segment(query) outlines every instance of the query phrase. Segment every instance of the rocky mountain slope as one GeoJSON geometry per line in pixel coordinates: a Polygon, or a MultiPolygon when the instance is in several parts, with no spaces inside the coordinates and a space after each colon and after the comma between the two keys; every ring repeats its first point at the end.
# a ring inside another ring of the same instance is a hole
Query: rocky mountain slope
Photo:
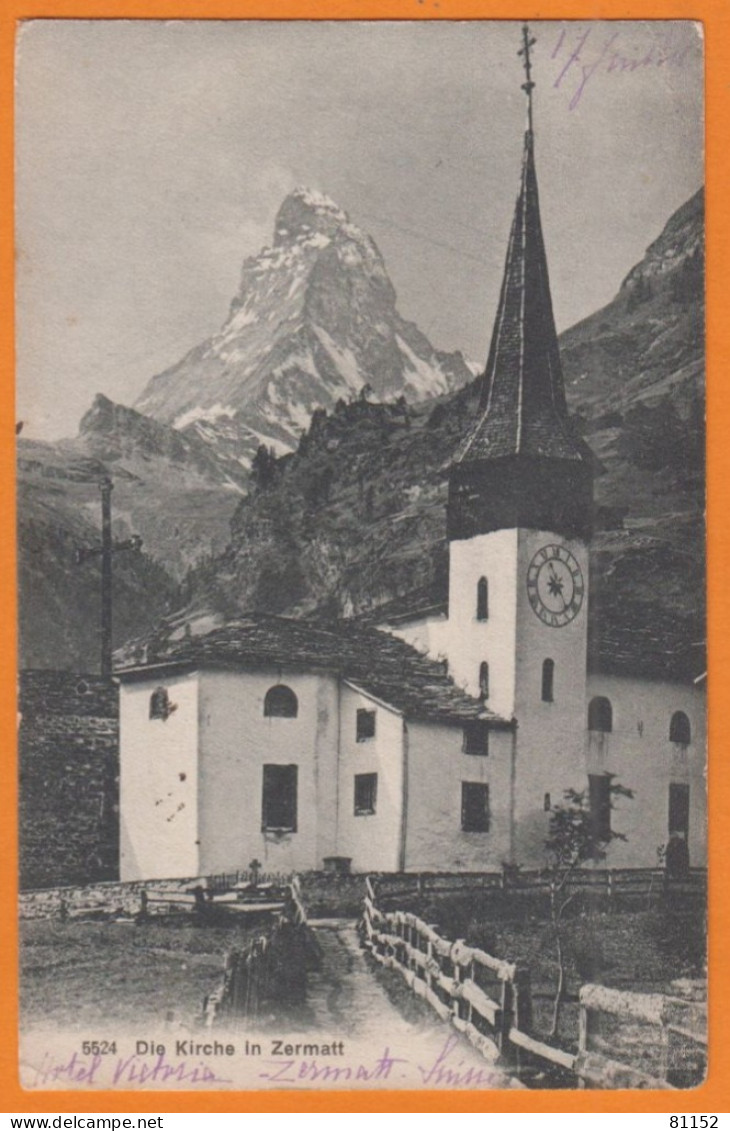
{"type": "MultiPolygon", "coordinates": [[[[78,671],[95,671],[99,667],[100,567],[98,557],[77,563],[77,549],[99,546],[99,493],[96,483],[105,469],[98,462],[68,454],[63,458],[42,444],[27,444],[18,476],[18,572],[19,598],[20,664],[27,668],[65,668],[78,671]]],[[[178,588],[168,572],[144,551],[118,553],[114,568],[114,640],[120,642],[142,632],[173,609],[179,601],[178,588]]],[[[115,525],[115,536],[129,531],[123,522],[115,525]]]]}
{"type": "MultiPolygon", "coordinates": [[[[84,418],[77,439],[50,446],[20,440],[21,662],[84,667],[96,653],[96,580],[89,572],[85,598],[78,580],[93,564],[72,568],[72,547],[98,538],[98,477],[111,472],[114,482],[115,534],[141,533],[150,557],[119,564],[118,643],[158,624],[161,633],[208,628],[243,610],[380,618],[384,606],[439,602],[445,594],[447,557],[445,537],[446,466],[476,410],[477,389],[460,355],[440,355],[395,310],[395,298],[377,249],[331,201],[300,191],[286,199],[277,218],[274,246],[244,264],[242,287],[221,332],[150,383],[134,410],[98,398],[84,418]],[[48,620],[57,622],[58,642],[44,652],[48,620]],[[274,460],[268,447],[287,453],[274,460]]],[[[704,629],[703,461],[704,457],[703,210],[700,193],[674,215],[608,306],[562,335],[561,346],[569,403],[597,459],[597,529],[593,551],[592,634],[605,662],[654,654],[660,670],[695,670],[704,629]]]]}
{"type": "Polygon", "coordinates": [[[245,467],[262,443],[281,453],[293,449],[316,408],[332,409],[340,398],[351,399],[369,384],[376,399],[385,401],[403,395],[412,402],[457,389],[473,376],[460,354],[439,354],[414,324],[404,321],[397,312],[395,292],[375,243],[330,198],[300,187],[285,199],[276,216],[273,244],[244,262],[239,290],[221,331],[188,353],[177,365],[152,378],[134,407],[145,414],[235,453],[245,467]]]}
{"type": "MultiPolygon", "coordinates": [[[[704,632],[704,393],[703,203],[700,193],[674,215],[607,307],[563,335],[561,346],[570,406],[597,458],[597,530],[593,545],[592,636],[602,663],[623,668],[653,660],[656,671],[687,673],[701,667],[704,632]]],[[[194,573],[186,587],[187,620],[206,625],[251,607],[289,614],[372,615],[389,602],[391,611],[416,597],[425,605],[443,600],[446,580],[445,466],[477,408],[477,382],[433,405],[342,404],[331,414],[317,413],[297,453],[260,468],[254,492],[240,502],[232,525],[233,539],[224,556],[194,573]]]]}
{"type": "MultiPolygon", "coordinates": [[[[132,584],[130,610],[125,614],[123,586],[119,595],[120,636],[169,607],[170,593],[190,568],[223,550],[230,538],[230,520],[247,483],[252,457],[262,443],[280,453],[294,449],[314,410],[358,397],[366,385],[377,397],[421,399],[462,386],[472,375],[460,354],[439,354],[414,325],[397,315],[395,293],[376,245],[328,198],[300,188],[285,199],[277,215],[273,246],[244,262],[240,290],[221,331],[189,353],[178,365],[151,380],[135,409],[115,404],[100,394],[81,421],[78,437],[48,445],[20,438],[18,446],[20,579],[22,589],[21,664],[85,665],[96,652],[87,648],[97,631],[91,609],[97,594],[90,590],[88,614],[81,614],[77,589],[81,573],[58,566],[59,539],[73,546],[94,540],[99,521],[98,479],[112,477],[115,536],[124,538],[134,531],[144,539],[145,557],[157,562],[160,593],[151,591],[142,599],[132,584]],[[75,613],[43,659],[47,620],[66,606],[75,613]]],[[[128,567],[118,562],[120,579],[128,567]]]]}

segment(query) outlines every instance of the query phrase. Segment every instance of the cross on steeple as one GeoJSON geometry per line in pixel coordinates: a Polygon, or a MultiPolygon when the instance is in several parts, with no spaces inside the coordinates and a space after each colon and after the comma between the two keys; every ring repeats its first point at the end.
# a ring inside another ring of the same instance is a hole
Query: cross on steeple
{"type": "Polygon", "coordinates": [[[522,85],[521,89],[525,91],[528,100],[527,109],[527,115],[528,131],[531,135],[533,129],[532,114],[532,94],[535,84],[531,78],[531,69],[530,48],[536,43],[536,39],[530,34],[528,23],[524,23],[522,30],[522,38],[523,44],[522,48],[518,51],[518,55],[523,57],[523,64],[526,76],[526,80],[522,85]]]}

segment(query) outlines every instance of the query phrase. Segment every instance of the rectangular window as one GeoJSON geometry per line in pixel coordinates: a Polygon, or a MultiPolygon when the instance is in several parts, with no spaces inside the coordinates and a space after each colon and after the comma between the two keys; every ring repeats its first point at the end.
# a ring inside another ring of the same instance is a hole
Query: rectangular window
{"type": "Polygon", "coordinates": [[[486,783],[462,782],[461,817],[461,826],[463,831],[474,832],[489,832],[490,822],[489,799],[489,787],[486,783]]]}
{"type": "Polygon", "coordinates": [[[356,719],[356,741],[361,742],[375,737],[376,729],[376,711],[367,709],[358,709],[356,719]]]}
{"type": "Polygon", "coordinates": [[[468,755],[488,755],[488,741],[489,731],[488,724],[482,720],[475,720],[465,724],[464,729],[463,752],[468,755]]]}
{"type": "Polygon", "coordinates": [[[377,774],[373,773],[355,775],[354,782],[354,815],[361,815],[374,814],[376,810],[377,792],[377,774]]]}
{"type": "Polygon", "coordinates": [[[610,789],[611,779],[608,774],[600,774],[596,775],[589,775],[589,800],[592,828],[594,840],[598,842],[608,842],[611,837],[611,796],[610,789]]]}
{"type": "Polygon", "coordinates": [[[689,785],[678,783],[669,783],[669,813],[668,830],[669,834],[676,833],[682,833],[686,836],[689,830],[689,785]]]}
{"type": "Polygon", "coordinates": [[[262,830],[297,831],[297,790],[298,766],[294,764],[287,765],[267,764],[263,766],[262,817],[262,830]]]}

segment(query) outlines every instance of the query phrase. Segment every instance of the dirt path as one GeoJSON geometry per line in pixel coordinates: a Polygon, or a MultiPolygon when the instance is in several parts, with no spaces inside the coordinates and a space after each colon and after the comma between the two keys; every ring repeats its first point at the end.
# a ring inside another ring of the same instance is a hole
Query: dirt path
{"type": "Polygon", "coordinates": [[[332,1032],[363,1056],[366,1049],[372,1062],[373,1054],[384,1055],[396,1061],[388,1072],[390,1086],[407,1086],[483,1088],[520,1088],[520,1084],[482,1056],[450,1026],[429,1011],[419,1020],[408,1020],[394,1004],[361,950],[354,922],[339,920],[310,921],[321,952],[321,969],[309,974],[307,1000],[312,1016],[312,1028],[319,1033],[332,1032]]]}

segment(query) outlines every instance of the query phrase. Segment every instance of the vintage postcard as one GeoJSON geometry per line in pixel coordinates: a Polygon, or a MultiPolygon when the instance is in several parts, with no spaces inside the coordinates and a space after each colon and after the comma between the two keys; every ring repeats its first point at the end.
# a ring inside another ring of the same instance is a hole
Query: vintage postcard
{"type": "Polygon", "coordinates": [[[28,19],[16,37],[17,451],[19,614],[20,1083],[27,1093],[141,1091],[691,1089],[707,1076],[707,794],[706,790],[704,36],[690,20],[616,21],[84,20],[28,19]]]}

